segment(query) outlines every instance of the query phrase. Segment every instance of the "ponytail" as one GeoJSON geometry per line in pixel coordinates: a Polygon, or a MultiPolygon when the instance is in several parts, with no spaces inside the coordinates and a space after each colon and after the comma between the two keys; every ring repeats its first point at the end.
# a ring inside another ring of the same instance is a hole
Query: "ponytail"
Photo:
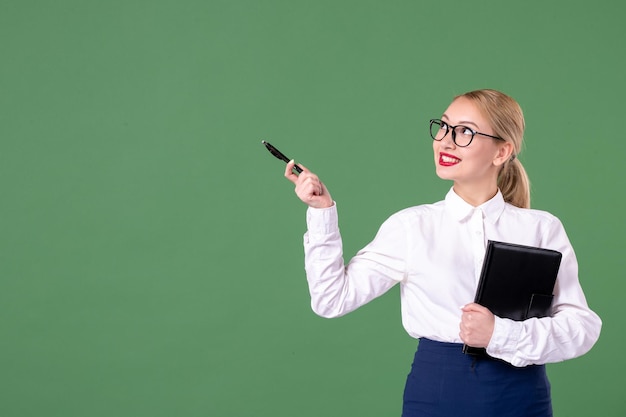
{"type": "Polygon", "coordinates": [[[513,145],[513,158],[505,163],[500,172],[497,184],[506,202],[521,208],[530,208],[530,181],[523,166],[516,156],[521,152],[525,127],[525,123],[522,109],[514,99],[499,91],[488,89],[470,91],[457,97],[464,97],[472,101],[489,121],[495,135],[500,137],[513,145]]]}
{"type": "Polygon", "coordinates": [[[503,167],[498,178],[498,186],[503,195],[504,201],[520,208],[530,208],[530,183],[529,178],[524,168],[519,159],[515,158],[512,160],[507,162],[503,167]]]}

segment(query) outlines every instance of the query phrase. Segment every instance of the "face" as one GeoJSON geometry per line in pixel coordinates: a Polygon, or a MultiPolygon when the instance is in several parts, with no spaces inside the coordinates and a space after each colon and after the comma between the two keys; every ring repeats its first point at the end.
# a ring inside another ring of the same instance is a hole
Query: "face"
{"type": "MultiPolygon", "coordinates": [[[[451,132],[446,135],[441,141],[433,141],[434,156],[437,174],[441,179],[453,180],[456,186],[496,187],[498,173],[501,166],[506,160],[511,145],[503,141],[476,134],[470,145],[466,147],[459,147],[453,142],[451,132]]],[[[450,126],[463,125],[479,132],[491,135],[496,135],[486,119],[469,99],[461,97],[451,103],[441,118],[445,122],[450,126]]]]}

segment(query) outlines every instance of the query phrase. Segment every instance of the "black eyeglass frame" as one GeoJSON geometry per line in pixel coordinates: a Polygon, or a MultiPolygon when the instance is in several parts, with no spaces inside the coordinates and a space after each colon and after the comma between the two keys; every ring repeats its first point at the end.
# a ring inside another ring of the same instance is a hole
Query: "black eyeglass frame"
{"type": "Polygon", "coordinates": [[[453,126],[440,119],[430,119],[430,134],[433,140],[440,141],[444,139],[448,132],[451,132],[452,139],[455,145],[461,147],[466,147],[470,145],[476,135],[486,136],[491,138],[500,140],[505,141],[503,138],[479,132],[464,125],[459,125],[453,126]],[[472,135],[469,141],[466,145],[459,145],[456,141],[456,127],[461,127],[468,130],[472,132],[472,135]],[[442,139],[438,139],[433,135],[432,128],[432,124],[438,124],[441,128],[444,124],[446,128],[446,133],[440,138],[442,139]]]}

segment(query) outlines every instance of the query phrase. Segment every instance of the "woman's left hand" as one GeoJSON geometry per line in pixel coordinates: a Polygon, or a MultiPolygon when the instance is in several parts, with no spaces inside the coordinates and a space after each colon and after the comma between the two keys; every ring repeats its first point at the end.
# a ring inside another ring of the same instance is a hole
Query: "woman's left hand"
{"type": "Polygon", "coordinates": [[[472,347],[485,348],[489,344],[494,330],[495,322],[495,317],[490,310],[476,303],[471,303],[462,307],[462,314],[460,326],[460,337],[465,344],[472,347]]]}

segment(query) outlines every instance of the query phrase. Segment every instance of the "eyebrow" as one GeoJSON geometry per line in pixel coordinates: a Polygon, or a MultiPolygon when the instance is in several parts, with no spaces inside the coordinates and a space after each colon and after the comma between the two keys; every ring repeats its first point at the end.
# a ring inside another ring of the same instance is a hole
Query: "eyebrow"
{"type": "MultiPolygon", "coordinates": [[[[470,124],[475,126],[477,128],[475,129],[480,129],[478,125],[475,123],[471,121],[462,121],[458,124],[461,125],[463,125],[470,124]]],[[[442,116],[442,118],[445,118],[449,120],[449,117],[444,113],[442,116]]]]}

